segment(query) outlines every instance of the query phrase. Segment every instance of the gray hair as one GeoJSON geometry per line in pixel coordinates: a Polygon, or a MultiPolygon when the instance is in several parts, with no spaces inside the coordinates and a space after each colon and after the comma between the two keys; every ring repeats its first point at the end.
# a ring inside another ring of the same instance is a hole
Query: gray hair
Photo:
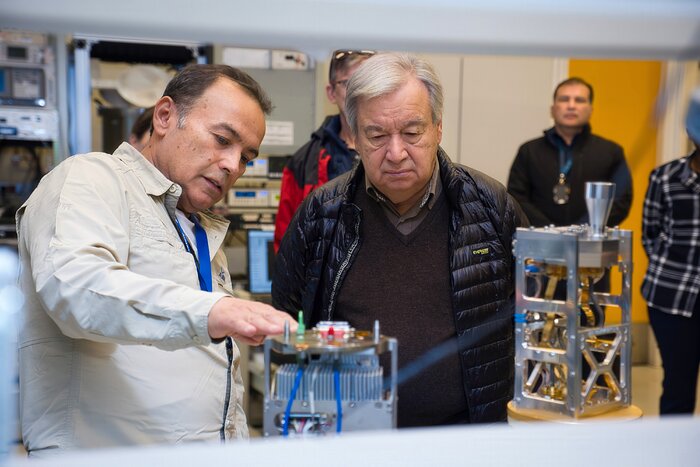
{"type": "Polygon", "coordinates": [[[413,55],[401,53],[380,53],[369,58],[360,65],[348,82],[346,97],[346,117],[351,130],[357,135],[357,111],[360,101],[366,100],[389,94],[395,91],[412,77],[416,78],[424,84],[429,94],[433,123],[441,122],[444,99],[442,86],[434,69],[428,62],[413,55]]]}

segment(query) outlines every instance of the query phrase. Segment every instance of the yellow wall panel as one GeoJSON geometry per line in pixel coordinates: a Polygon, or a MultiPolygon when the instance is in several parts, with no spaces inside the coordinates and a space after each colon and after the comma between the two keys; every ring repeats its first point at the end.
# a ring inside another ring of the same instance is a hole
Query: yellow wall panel
{"type": "Polygon", "coordinates": [[[632,318],[633,322],[647,322],[646,304],[639,291],[647,265],[647,259],[641,244],[642,206],[648,183],[648,175],[657,164],[656,148],[657,144],[657,125],[654,112],[656,97],[660,86],[662,65],[659,61],[571,60],[569,64],[569,75],[581,77],[591,83],[594,89],[593,113],[591,120],[592,132],[616,142],[623,147],[632,175],[634,186],[633,204],[628,218],[621,224],[621,228],[632,230],[634,237],[633,247],[632,318]]]}

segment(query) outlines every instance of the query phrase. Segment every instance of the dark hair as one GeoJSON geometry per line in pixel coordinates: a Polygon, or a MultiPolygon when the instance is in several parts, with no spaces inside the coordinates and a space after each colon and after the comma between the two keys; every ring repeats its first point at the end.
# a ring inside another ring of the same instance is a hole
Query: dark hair
{"type": "Polygon", "coordinates": [[[554,91],[553,96],[553,100],[556,100],[556,98],[558,91],[562,86],[574,84],[578,84],[583,85],[587,87],[589,91],[589,101],[592,105],[594,94],[592,85],[583,79],[579,77],[572,77],[563,81],[557,85],[554,91]]]}
{"type": "Polygon", "coordinates": [[[180,126],[184,121],[185,117],[197,100],[218,78],[227,78],[237,84],[250,96],[257,101],[264,113],[268,115],[272,112],[272,104],[267,94],[257,82],[249,75],[243,71],[227,65],[219,64],[193,64],[185,67],[169,82],[163,94],[173,99],[178,109],[180,126]]]}
{"type": "Polygon", "coordinates": [[[332,54],[329,69],[329,83],[335,86],[335,82],[338,71],[347,70],[355,64],[360,62],[377,53],[372,50],[352,50],[342,49],[340,50],[335,50],[332,54]]]}
{"type": "Polygon", "coordinates": [[[137,118],[134,122],[131,128],[130,134],[134,136],[138,141],[144,136],[146,132],[152,132],[152,122],[154,110],[154,106],[151,106],[143,111],[137,118]]]}

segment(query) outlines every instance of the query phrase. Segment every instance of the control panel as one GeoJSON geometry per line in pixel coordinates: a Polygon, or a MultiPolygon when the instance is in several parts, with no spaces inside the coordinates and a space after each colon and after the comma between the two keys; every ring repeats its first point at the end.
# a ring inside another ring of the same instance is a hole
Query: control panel
{"type": "Polygon", "coordinates": [[[227,201],[230,207],[277,207],[279,201],[280,193],[280,189],[254,188],[237,188],[235,187],[230,190],[227,201]]]}
{"type": "Polygon", "coordinates": [[[55,59],[52,45],[46,35],[32,32],[8,31],[0,31],[0,105],[27,107],[56,108],[56,86],[55,59]]]}
{"type": "Polygon", "coordinates": [[[25,108],[10,107],[0,106],[0,138],[10,140],[49,141],[57,141],[59,134],[58,111],[51,109],[25,108]]]}

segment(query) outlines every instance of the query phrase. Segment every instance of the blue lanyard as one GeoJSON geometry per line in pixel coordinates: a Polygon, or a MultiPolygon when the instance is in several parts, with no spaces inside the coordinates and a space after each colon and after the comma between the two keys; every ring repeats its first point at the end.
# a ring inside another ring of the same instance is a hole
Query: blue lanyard
{"type": "Polygon", "coordinates": [[[571,152],[561,147],[559,152],[560,162],[560,173],[565,176],[566,176],[572,167],[573,159],[571,152]]]}
{"type": "Polygon", "coordinates": [[[572,148],[566,146],[563,141],[558,141],[559,156],[559,160],[560,174],[565,177],[567,176],[572,166],[573,162],[573,153],[572,148]]]}
{"type": "Polygon", "coordinates": [[[195,237],[197,248],[198,259],[193,250],[188,239],[177,218],[175,220],[179,233],[187,251],[193,255],[197,269],[200,286],[200,290],[212,292],[212,284],[211,263],[209,257],[209,251],[207,235],[196,216],[192,215],[191,218],[194,224],[195,237]]]}

